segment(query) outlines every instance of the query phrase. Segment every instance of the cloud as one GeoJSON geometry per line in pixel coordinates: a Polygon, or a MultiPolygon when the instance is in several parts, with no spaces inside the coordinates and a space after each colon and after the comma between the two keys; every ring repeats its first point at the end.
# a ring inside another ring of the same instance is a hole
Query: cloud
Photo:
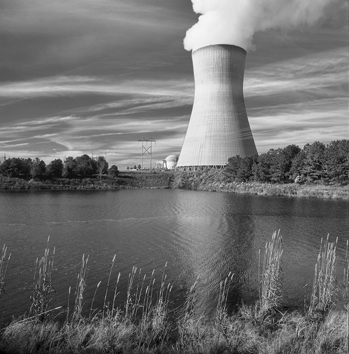
{"type": "MultiPolygon", "coordinates": [[[[146,4],[131,0],[70,0],[52,0],[48,1],[38,0],[4,0],[1,4],[2,8],[0,12],[0,41],[2,45],[2,58],[0,66],[2,80],[17,80],[23,77],[38,77],[48,76],[58,72],[63,74],[88,71],[97,73],[110,74],[118,65],[126,71],[133,71],[135,67],[147,67],[145,59],[153,56],[154,52],[158,53],[157,60],[151,65],[160,66],[169,65],[163,47],[169,48],[180,44],[183,30],[188,24],[185,16],[179,16],[177,6],[171,3],[164,7],[161,2],[147,0],[146,4]],[[139,54],[134,56],[136,47],[139,54]]],[[[148,64],[154,60],[149,59],[148,64]]]]}
{"type": "MultiPolygon", "coordinates": [[[[277,28],[282,29],[295,28],[306,25],[314,25],[324,14],[334,0],[192,0],[194,12],[201,14],[198,22],[191,28],[187,32],[184,42],[185,49],[190,50],[195,50],[204,46],[215,44],[227,44],[236,45],[248,49],[253,48],[252,40],[255,33],[259,31],[263,31],[277,28]]],[[[332,7],[332,9],[336,6],[341,9],[347,3],[343,0],[336,0],[332,7]]]]}
{"type": "Polygon", "coordinates": [[[342,96],[347,94],[348,88],[347,77],[343,75],[348,68],[347,48],[338,48],[338,49],[326,52],[313,54],[260,67],[246,72],[246,77],[244,87],[245,97],[262,96],[268,96],[285,92],[307,91],[315,95],[326,94],[327,89],[331,86],[331,94],[333,95],[335,91],[342,96]]]}
{"type": "Polygon", "coordinates": [[[179,92],[183,96],[192,90],[193,84],[188,80],[141,80],[127,80],[129,81],[113,80],[112,78],[98,77],[74,76],[56,76],[54,77],[49,77],[27,81],[4,83],[0,85],[0,97],[13,98],[19,98],[23,99],[28,98],[74,94],[89,93],[97,93],[114,95],[119,94],[130,94],[134,95],[139,94],[149,95],[174,96],[179,96],[179,92]]]}
{"type": "Polygon", "coordinates": [[[260,152],[290,144],[302,145],[317,140],[327,143],[334,140],[347,138],[347,108],[348,86],[346,73],[348,68],[346,48],[339,48],[333,51],[327,51],[261,66],[246,72],[245,90],[246,104],[248,114],[255,141],[260,152]]]}

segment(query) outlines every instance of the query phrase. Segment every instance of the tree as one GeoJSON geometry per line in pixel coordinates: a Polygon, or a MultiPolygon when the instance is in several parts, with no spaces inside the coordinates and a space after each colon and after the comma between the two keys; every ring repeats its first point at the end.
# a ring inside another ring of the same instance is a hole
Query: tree
{"type": "Polygon", "coordinates": [[[85,154],[80,156],[75,159],[76,163],[76,169],[75,167],[76,175],[77,177],[82,178],[86,178],[93,177],[93,175],[97,174],[97,162],[89,157],[89,156],[85,154]]]}
{"type": "Polygon", "coordinates": [[[46,176],[51,179],[54,178],[58,178],[62,177],[63,167],[63,163],[61,159],[56,159],[52,161],[46,166],[46,176]]]}
{"type": "Polygon", "coordinates": [[[100,156],[99,156],[97,160],[97,168],[99,176],[100,181],[101,179],[103,174],[106,174],[108,171],[108,163],[105,158],[106,157],[100,156]]]}
{"type": "Polygon", "coordinates": [[[304,150],[305,156],[303,168],[301,171],[307,178],[309,182],[310,181],[318,180],[325,177],[325,174],[323,170],[324,157],[325,145],[319,142],[314,142],[313,144],[309,144],[305,145],[304,150]]]}
{"type": "Polygon", "coordinates": [[[258,156],[258,162],[253,164],[253,171],[254,179],[255,181],[264,182],[270,182],[271,180],[271,173],[270,166],[272,165],[272,161],[273,155],[269,149],[268,153],[264,153],[258,156]]]}
{"type": "Polygon", "coordinates": [[[330,181],[335,182],[340,182],[345,180],[349,180],[349,140],[337,140],[332,142],[326,146],[324,153],[324,160],[323,167],[327,177],[330,181]]]}
{"type": "Polygon", "coordinates": [[[27,160],[30,167],[30,172],[32,180],[33,179],[37,178],[38,179],[44,179],[46,171],[46,165],[44,161],[39,159],[40,158],[36,158],[33,160],[29,159],[27,160]]]}
{"type": "Polygon", "coordinates": [[[286,175],[287,158],[283,152],[283,149],[272,149],[268,151],[269,159],[270,167],[269,165],[270,175],[270,181],[274,183],[281,183],[285,181],[286,175]]]}
{"type": "MultiPolygon", "coordinates": [[[[306,153],[302,150],[300,150],[298,154],[292,159],[292,162],[289,173],[291,177],[295,180],[298,176],[302,176],[302,172],[304,168],[305,154],[306,153]]],[[[304,174],[303,177],[305,177],[304,174]]]]}
{"type": "Polygon", "coordinates": [[[112,165],[108,170],[108,175],[113,178],[117,177],[119,173],[118,167],[116,165],[112,165]]]}
{"type": "Polygon", "coordinates": [[[228,160],[228,164],[227,164],[225,169],[232,181],[235,181],[237,179],[238,173],[240,166],[241,157],[238,155],[236,156],[230,157],[228,160]]]}
{"type": "Polygon", "coordinates": [[[254,155],[245,157],[239,160],[239,168],[237,172],[237,179],[240,181],[246,182],[250,180],[253,175],[252,167],[255,162],[258,161],[258,155],[256,154],[254,155]]]}
{"type": "Polygon", "coordinates": [[[292,144],[293,145],[289,145],[282,149],[282,154],[283,154],[285,158],[284,163],[285,163],[284,168],[284,172],[285,178],[289,179],[292,178],[291,168],[292,168],[293,159],[300,153],[301,149],[297,146],[292,144]]]}
{"type": "Polygon", "coordinates": [[[64,162],[62,173],[62,177],[67,178],[73,178],[77,177],[76,172],[76,160],[72,157],[68,157],[64,162]]]}
{"type": "Polygon", "coordinates": [[[10,177],[14,177],[26,179],[29,179],[31,174],[30,173],[30,165],[26,159],[20,158],[7,158],[1,165],[1,173],[5,176],[10,177]]]}

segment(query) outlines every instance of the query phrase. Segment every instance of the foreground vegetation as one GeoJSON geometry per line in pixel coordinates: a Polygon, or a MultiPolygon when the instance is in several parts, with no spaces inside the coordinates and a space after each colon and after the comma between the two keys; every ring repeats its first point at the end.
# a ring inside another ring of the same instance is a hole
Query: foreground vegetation
{"type": "MultiPolygon", "coordinates": [[[[165,269],[157,287],[154,272],[149,277],[145,276],[140,277],[140,272],[134,267],[130,275],[125,305],[121,308],[115,307],[120,275],[118,275],[115,287],[110,286],[115,259],[114,255],[108,278],[102,308],[97,311],[94,307],[94,300],[101,283],[97,284],[88,315],[83,315],[83,311],[88,257],[83,256],[80,271],[78,275],[74,301],[64,307],[52,308],[52,277],[54,258],[47,247],[43,257],[37,263],[36,274],[32,297],[32,304],[28,315],[14,321],[2,330],[0,341],[0,352],[5,353],[234,353],[239,354],[246,353],[348,353],[349,343],[349,267],[348,246],[345,259],[343,279],[335,279],[336,257],[336,242],[332,243],[327,239],[322,243],[315,268],[314,281],[308,304],[300,311],[287,312],[282,309],[283,290],[281,260],[283,252],[280,233],[274,233],[271,241],[266,244],[264,256],[259,267],[259,300],[252,306],[243,305],[232,314],[228,308],[229,291],[234,285],[234,275],[230,274],[221,282],[215,315],[208,319],[195,311],[196,293],[196,282],[188,292],[186,301],[181,311],[173,315],[170,310],[172,286],[167,282],[165,269]],[[345,309],[334,311],[334,303],[340,297],[345,309]],[[54,320],[58,310],[66,317],[62,324],[54,320]]],[[[5,276],[8,263],[5,246],[0,260],[1,294],[4,289],[5,276]]]]}

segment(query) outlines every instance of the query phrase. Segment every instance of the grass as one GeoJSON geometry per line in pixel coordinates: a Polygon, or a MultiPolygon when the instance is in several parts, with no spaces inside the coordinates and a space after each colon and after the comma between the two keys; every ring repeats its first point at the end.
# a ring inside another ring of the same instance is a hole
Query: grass
{"type": "Polygon", "coordinates": [[[5,244],[2,249],[2,251],[0,255],[0,301],[4,292],[5,286],[5,278],[8,266],[8,264],[10,260],[11,254],[7,255],[7,248],[5,244]]]}
{"type": "Polygon", "coordinates": [[[242,182],[232,181],[224,174],[223,170],[218,170],[212,169],[207,171],[176,172],[171,183],[172,188],[206,191],[225,192],[232,193],[271,196],[305,197],[331,199],[340,199],[349,200],[349,185],[330,185],[308,184],[285,183],[285,184],[274,183],[248,182],[242,182]]]}
{"type": "MultiPolygon", "coordinates": [[[[170,310],[172,285],[167,281],[166,264],[160,278],[155,276],[155,270],[149,275],[134,267],[128,277],[127,295],[124,306],[120,307],[115,306],[120,278],[119,272],[115,284],[110,284],[114,270],[115,255],[112,260],[101,309],[94,309],[94,301],[96,294],[100,289],[101,281],[97,284],[88,315],[84,317],[85,291],[87,284],[87,274],[88,256],[83,255],[74,295],[74,302],[71,298],[71,288],[64,311],[62,307],[52,308],[52,276],[54,253],[50,254],[48,247],[44,250],[44,255],[37,263],[37,268],[35,272],[31,311],[28,316],[13,321],[2,330],[0,341],[0,353],[191,353],[214,354],[233,353],[237,354],[258,353],[270,354],[347,353],[349,346],[349,255],[348,249],[345,257],[343,279],[341,285],[335,277],[337,242],[330,242],[328,237],[321,244],[318,258],[315,267],[314,281],[308,305],[302,312],[298,311],[287,312],[282,309],[283,291],[282,287],[283,277],[281,262],[283,252],[281,232],[275,232],[265,248],[264,255],[260,255],[259,278],[259,300],[252,306],[242,305],[237,311],[230,313],[227,306],[230,290],[234,283],[234,274],[230,273],[220,284],[216,313],[212,317],[208,318],[196,312],[195,306],[197,298],[196,288],[199,278],[188,291],[185,304],[174,317],[170,310]],[[334,308],[335,301],[341,295],[344,301],[344,309],[339,311],[334,308]],[[65,323],[58,323],[54,317],[61,310],[65,315],[65,323]]],[[[0,264],[0,273],[3,285],[8,261],[4,247],[0,264]]]]}

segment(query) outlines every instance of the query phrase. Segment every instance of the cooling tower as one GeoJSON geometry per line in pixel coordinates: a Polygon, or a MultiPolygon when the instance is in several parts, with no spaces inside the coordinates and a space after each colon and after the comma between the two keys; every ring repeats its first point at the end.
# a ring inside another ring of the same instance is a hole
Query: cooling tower
{"type": "Polygon", "coordinates": [[[216,166],[225,165],[230,157],[238,155],[245,157],[257,153],[254,141],[246,112],[243,93],[243,82],[246,53],[244,49],[231,45],[212,45],[195,50],[192,55],[195,85],[194,103],[190,120],[177,165],[177,167],[216,166]]]}

